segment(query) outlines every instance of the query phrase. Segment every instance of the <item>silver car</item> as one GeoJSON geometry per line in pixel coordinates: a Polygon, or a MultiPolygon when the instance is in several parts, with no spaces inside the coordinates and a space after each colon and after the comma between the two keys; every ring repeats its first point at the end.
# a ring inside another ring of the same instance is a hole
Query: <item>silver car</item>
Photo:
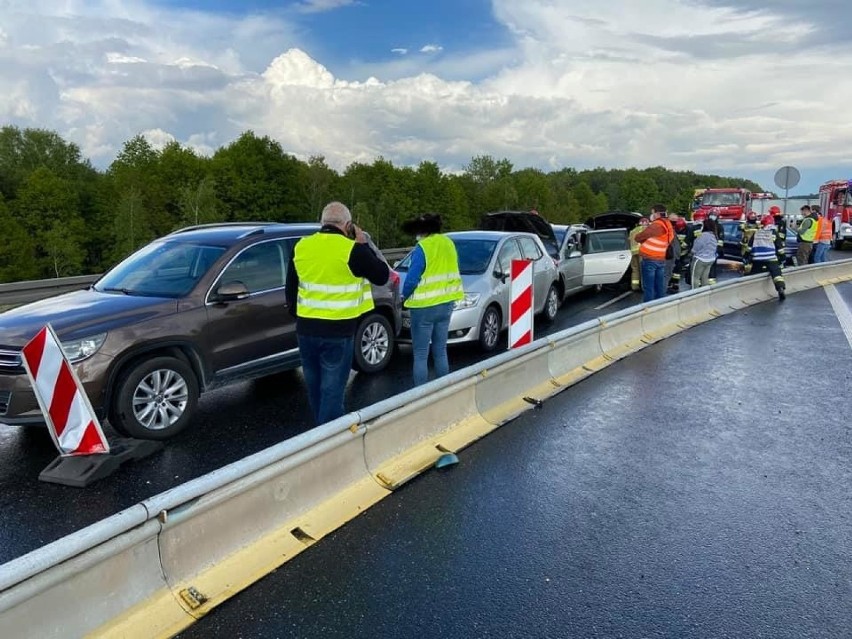
{"type": "Polygon", "coordinates": [[[631,257],[627,229],[621,228],[594,230],[583,224],[568,225],[552,225],[560,245],[558,266],[564,298],[588,287],[615,284],[622,280],[630,266],[631,257]]]}
{"type": "MultiPolygon", "coordinates": [[[[450,322],[448,343],[478,342],[483,350],[491,351],[497,348],[501,332],[508,327],[511,292],[510,286],[511,260],[530,259],[533,263],[533,310],[547,321],[555,319],[560,301],[559,275],[556,263],[547,253],[540,239],[534,234],[493,231],[464,231],[445,234],[456,246],[465,295],[464,299],[456,303],[450,322]]],[[[403,310],[403,330],[398,341],[411,342],[409,311],[403,310]]],[[[411,258],[410,254],[395,266],[404,284],[411,258]]]]}

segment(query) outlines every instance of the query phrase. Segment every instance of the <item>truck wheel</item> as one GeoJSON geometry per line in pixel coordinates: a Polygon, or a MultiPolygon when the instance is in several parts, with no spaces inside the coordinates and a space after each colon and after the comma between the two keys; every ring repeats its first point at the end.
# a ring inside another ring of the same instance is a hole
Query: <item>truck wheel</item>
{"type": "Polygon", "coordinates": [[[372,313],[361,319],[356,330],[354,346],[353,368],[358,371],[369,373],[376,373],[384,369],[391,360],[394,350],[394,336],[389,321],[381,313],[372,313]]]}
{"type": "Polygon", "coordinates": [[[843,250],[844,240],[838,236],[833,239],[832,244],[832,248],[836,250],[843,250]]]}
{"type": "Polygon", "coordinates": [[[109,418],[110,423],[120,434],[140,439],[165,440],[177,435],[189,424],[196,410],[199,394],[198,382],[190,365],[180,359],[168,356],[162,356],[147,360],[143,360],[123,373],[117,384],[117,388],[109,418]]]}

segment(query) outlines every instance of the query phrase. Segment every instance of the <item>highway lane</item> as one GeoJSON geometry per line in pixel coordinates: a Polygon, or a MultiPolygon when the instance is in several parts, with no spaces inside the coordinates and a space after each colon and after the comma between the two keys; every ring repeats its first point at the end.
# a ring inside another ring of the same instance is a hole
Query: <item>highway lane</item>
{"type": "MultiPolygon", "coordinates": [[[[19,427],[0,427],[0,510],[9,524],[0,528],[0,564],[104,518],[151,496],[249,455],[302,432],[312,426],[300,371],[292,371],[272,378],[239,384],[206,394],[201,398],[198,417],[187,431],[168,443],[165,449],[149,458],[124,466],[114,475],[85,489],[78,489],[38,482],[38,474],[57,454],[45,430],[19,427]]],[[[388,369],[379,375],[352,374],[345,401],[349,409],[359,409],[412,387],[410,347],[402,347],[388,369]]],[[[634,293],[603,309],[595,309],[619,296],[620,292],[591,290],[570,298],[561,308],[553,325],[536,322],[536,335],[541,336],[636,303],[641,299],[634,293]]],[[[450,349],[450,369],[457,370],[482,359],[483,355],[474,347],[462,346],[450,349]]]]}
{"type": "MultiPolygon", "coordinates": [[[[644,637],[801,639],[849,637],[852,620],[852,494],[852,432],[842,402],[852,391],[850,344],[824,290],[817,289],[790,296],[786,302],[767,302],[690,329],[615,364],[530,411],[460,453],[460,465],[424,474],[190,627],[179,638],[297,639],[371,637],[485,638],[644,637]]],[[[836,286],[845,306],[852,309],[852,282],[836,286]]]]}

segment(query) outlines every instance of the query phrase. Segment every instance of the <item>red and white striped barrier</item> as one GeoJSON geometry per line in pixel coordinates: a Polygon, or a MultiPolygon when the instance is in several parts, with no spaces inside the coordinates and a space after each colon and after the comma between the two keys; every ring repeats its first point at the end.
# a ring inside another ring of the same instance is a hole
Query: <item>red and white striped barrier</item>
{"type": "Polygon", "coordinates": [[[532,342],[533,338],[533,293],[532,280],[533,266],[531,260],[513,260],[511,264],[511,294],[509,336],[509,349],[521,347],[532,342]]]}
{"type": "Polygon", "coordinates": [[[75,456],[109,452],[109,446],[93,409],[51,326],[47,325],[23,348],[23,363],[52,436],[61,456],[75,456]]]}

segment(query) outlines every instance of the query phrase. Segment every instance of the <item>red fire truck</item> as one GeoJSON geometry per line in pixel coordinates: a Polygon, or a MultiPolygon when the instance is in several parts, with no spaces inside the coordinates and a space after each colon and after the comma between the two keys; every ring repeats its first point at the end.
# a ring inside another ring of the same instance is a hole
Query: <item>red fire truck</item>
{"type": "Polygon", "coordinates": [[[743,188],[708,188],[702,193],[700,205],[693,213],[693,220],[698,221],[704,220],[712,210],[716,212],[720,220],[732,220],[739,221],[744,220],[751,200],[751,192],[743,188]]]}
{"type": "Polygon", "coordinates": [[[852,241],[852,187],[852,180],[841,179],[827,182],[820,187],[819,195],[820,209],[826,217],[832,224],[832,247],[839,250],[845,241],[852,241]]]}

